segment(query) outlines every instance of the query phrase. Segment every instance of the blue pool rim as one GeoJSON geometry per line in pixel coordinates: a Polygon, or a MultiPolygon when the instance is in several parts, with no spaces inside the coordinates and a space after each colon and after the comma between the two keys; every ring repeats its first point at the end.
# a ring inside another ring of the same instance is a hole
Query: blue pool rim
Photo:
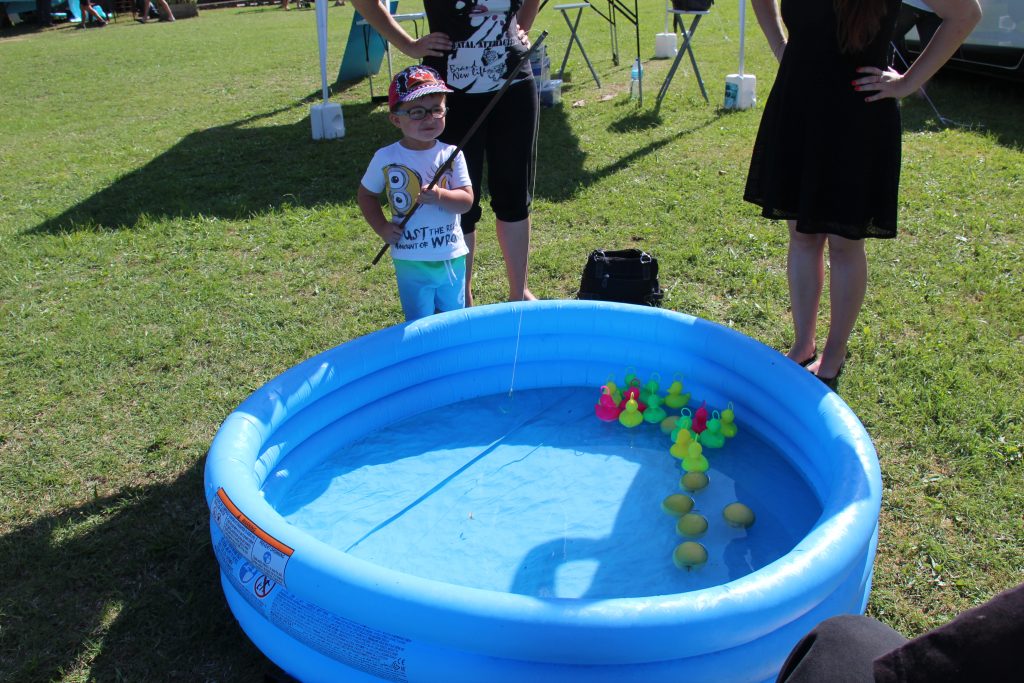
{"type": "Polygon", "coordinates": [[[211,511],[211,533],[229,606],[252,641],[284,670],[302,681],[496,682],[649,681],[671,676],[689,681],[761,681],[773,679],[790,648],[820,620],[838,614],[863,612],[870,588],[882,483],[876,453],[865,429],[844,401],[805,370],[773,350],[725,326],[662,309],[592,301],[545,301],[473,307],[389,328],[353,340],[308,359],[266,383],[224,420],[208,452],[204,488],[211,511]],[[775,446],[805,478],[822,505],[822,515],[796,547],[772,564],[725,584],[679,594],[607,599],[546,598],[477,589],[422,578],[355,558],[288,524],[265,498],[264,485],[282,477],[296,477],[344,444],[414,414],[474,397],[542,387],[587,386],[598,388],[612,373],[620,379],[631,366],[641,378],[657,371],[666,382],[678,371],[692,394],[713,405],[734,404],[738,423],[775,446]]]}

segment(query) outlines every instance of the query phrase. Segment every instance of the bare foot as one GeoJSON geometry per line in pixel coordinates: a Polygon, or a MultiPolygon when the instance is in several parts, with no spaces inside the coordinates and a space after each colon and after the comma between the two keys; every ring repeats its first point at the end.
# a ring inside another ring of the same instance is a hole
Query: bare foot
{"type": "Polygon", "coordinates": [[[528,288],[524,290],[522,298],[514,297],[510,295],[509,301],[535,301],[539,300],[528,288]]]}

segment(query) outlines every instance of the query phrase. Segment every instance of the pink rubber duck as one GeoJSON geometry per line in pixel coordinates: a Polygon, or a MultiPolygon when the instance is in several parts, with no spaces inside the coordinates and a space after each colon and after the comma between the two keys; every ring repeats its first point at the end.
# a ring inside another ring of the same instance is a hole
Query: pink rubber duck
{"type": "Polygon", "coordinates": [[[692,428],[695,433],[700,434],[707,428],[708,412],[706,408],[706,403],[704,403],[694,412],[692,423],[692,428]]]}
{"type": "Polygon", "coordinates": [[[602,393],[595,407],[595,413],[597,417],[603,421],[609,422],[617,420],[622,411],[616,403],[608,387],[603,385],[601,388],[602,393]]]}

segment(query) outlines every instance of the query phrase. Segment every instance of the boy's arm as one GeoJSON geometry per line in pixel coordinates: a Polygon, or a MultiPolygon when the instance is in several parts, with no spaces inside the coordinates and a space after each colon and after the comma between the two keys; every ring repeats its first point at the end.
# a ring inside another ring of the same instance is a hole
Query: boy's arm
{"type": "Polygon", "coordinates": [[[382,209],[379,194],[375,194],[360,184],[357,193],[357,203],[365,219],[370,226],[386,243],[394,245],[400,240],[402,233],[398,225],[388,220],[385,216],[382,209]]]}
{"type": "Polygon", "coordinates": [[[467,212],[472,206],[474,197],[471,185],[452,189],[435,187],[429,191],[425,184],[421,189],[417,202],[424,204],[432,204],[450,213],[459,214],[467,212]]]}

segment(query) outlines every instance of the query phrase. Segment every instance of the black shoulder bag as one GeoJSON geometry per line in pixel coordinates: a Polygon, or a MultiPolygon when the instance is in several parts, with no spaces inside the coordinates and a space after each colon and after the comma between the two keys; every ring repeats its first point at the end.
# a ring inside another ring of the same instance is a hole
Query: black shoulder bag
{"type": "Polygon", "coordinates": [[[659,305],[663,296],[658,279],[658,262],[653,256],[636,248],[616,251],[596,250],[589,255],[583,271],[578,297],[581,300],[599,300],[655,306],[659,305]]]}

